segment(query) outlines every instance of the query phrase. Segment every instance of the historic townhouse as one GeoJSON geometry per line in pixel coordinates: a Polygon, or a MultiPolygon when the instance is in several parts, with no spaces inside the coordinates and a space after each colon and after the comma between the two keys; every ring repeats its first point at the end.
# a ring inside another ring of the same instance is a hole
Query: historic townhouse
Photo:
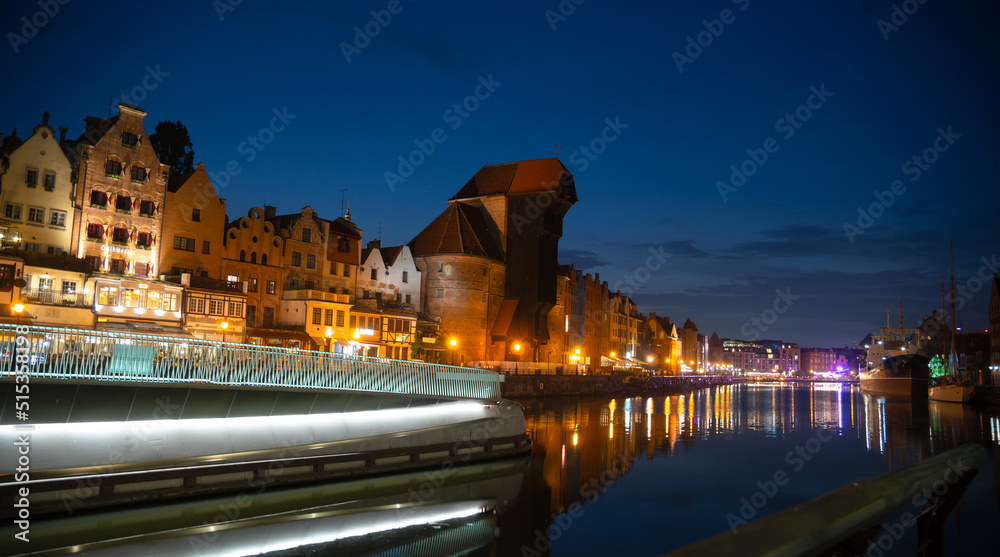
{"type": "Polygon", "coordinates": [[[224,340],[228,342],[243,342],[246,335],[246,311],[247,303],[246,282],[229,282],[207,277],[193,276],[187,273],[168,277],[169,281],[184,287],[183,302],[183,329],[196,338],[206,340],[224,340]]]}
{"type": "Polygon", "coordinates": [[[653,353],[646,356],[653,355],[653,360],[648,364],[669,374],[679,374],[682,355],[682,342],[676,326],[671,321],[669,317],[661,317],[651,312],[645,322],[645,333],[653,353]]]}
{"type": "Polygon", "coordinates": [[[24,276],[25,286],[21,293],[21,300],[25,305],[25,312],[32,317],[32,324],[45,326],[93,329],[95,322],[93,295],[95,282],[91,276],[90,268],[84,260],[65,255],[54,255],[31,252],[24,252],[24,276]]]}
{"type": "Polygon", "coordinates": [[[141,279],[156,277],[160,272],[158,267],[165,195],[170,167],[160,164],[143,127],[144,111],[138,107],[121,103],[118,115],[108,119],[86,117],[85,130],[76,143],[78,166],[75,206],[80,213],[80,218],[73,228],[72,251],[75,256],[85,258],[95,272],[141,279]]]}
{"type": "Polygon", "coordinates": [[[556,304],[558,241],[562,233],[562,219],[577,199],[572,174],[555,158],[483,166],[449,201],[449,206],[408,244],[422,274],[422,298],[425,311],[431,318],[440,318],[442,330],[454,338],[455,346],[451,347],[461,361],[511,361],[523,353],[530,361],[537,361],[549,339],[548,314],[556,304]]]}
{"type": "Polygon", "coordinates": [[[415,264],[408,245],[381,248],[379,240],[371,240],[361,254],[361,267],[357,279],[355,298],[374,298],[403,308],[420,311],[420,287],[421,275],[415,264]]]}
{"type": "Polygon", "coordinates": [[[227,222],[225,202],[218,197],[202,163],[198,163],[193,172],[169,178],[163,211],[163,240],[160,252],[160,264],[161,274],[178,276],[184,273],[203,278],[226,279],[221,273],[224,231],[227,222]]]}
{"type": "Polygon", "coordinates": [[[246,297],[245,320],[247,328],[245,335],[247,343],[262,345],[301,347],[310,343],[311,339],[302,332],[278,329],[281,304],[282,287],[284,280],[284,240],[275,231],[274,225],[265,219],[265,210],[255,206],[243,217],[231,222],[226,232],[220,275],[227,283],[246,282],[246,297]]]}
{"type": "Polygon", "coordinates": [[[271,222],[284,241],[285,280],[282,295],[281,314],[283,323],[295,326],[301,326],[310,337],[313,347],[326,351],[342,351],[349,339],[348,320],[351,307],[349,289],[339,290],[344,278],[339,275],[336,286],[330,273],[324,270],[328,248],[327,239],[330,235],[330,222],[319,218],[308,205],[299,214],[273,215],[273,207],[265,208],[267,221],[271,222]]]}
{"type": "Polygon", "coordinates": [[[22,278],[24,266],[23,258],[15,254],[0,252],[0,321],[7,323],[13,323],[19,320],[22,316],[13,311],[13,305],[21,300],[21,288],[17,280],[22,278]]]}
{"type": "MultiPolygon", "coordinates": [[[[41,124],[34,127],[33,134],[11,153],[0,153],[0,208],[3,212],[0,224],[0,246],[19,247],[26,251],[59,254],[72,252],[71,246],[74,214],[74,185],[71,179],[72,167],[52,129],[48,124],[49,114],[44,113],[41,124]]],[[[11,136],[8,141],[17,137],[11,136]]]]}

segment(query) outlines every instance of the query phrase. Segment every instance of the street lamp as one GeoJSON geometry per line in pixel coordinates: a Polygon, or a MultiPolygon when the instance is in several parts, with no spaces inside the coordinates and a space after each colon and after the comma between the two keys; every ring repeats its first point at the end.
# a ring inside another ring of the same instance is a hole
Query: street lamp
{"type": "Polygon", "coordinates": [[[458,342],[456,338],[453,337],[449,339],[449,346],[452,353],[451,358],[451,365],[455,366],[455,351],[457,348],[458,342]]]}
{"type": "Polygon", "coordinates": [[[521,347],[520,343],[515,342],[513,346],[513,350],[518,354],[515,357],[515,374],[519,373],[518,372],[518,362],[520,357],[519,352],[520,354],[521,347]]]}
{"type": "Polygon", "coordinates": [[[13,310],[17,317],[17,326],[20,322],[21,315],[25,307],[23,303],[18,302],[13,305],[13,310]]]}
{"type": "Polygon", "coordinates": [[[222,321],[220,324],[220,328],[221,328],[223,332],[223,336],[222,340],[223,344],[225,342],[225,338],[226,332],[229,326],[229,322],[227,321],[222,321]]]}

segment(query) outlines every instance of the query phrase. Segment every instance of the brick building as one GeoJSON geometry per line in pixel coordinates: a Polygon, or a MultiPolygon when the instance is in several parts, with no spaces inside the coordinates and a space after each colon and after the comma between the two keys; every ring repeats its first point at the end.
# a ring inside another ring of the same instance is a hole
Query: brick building
{"type": "Polygon", "coordinates": [[[71,244],[75,256],[85,258],[95,271],[141,278],[157,277],[158,273],[158,252],[162,246],[163,208],[169,175],[169,167],[160,163],[143,126],[144,111],[138,107],[121,103],[118,115],[107,119],[90,116],[85,119],[85,130],[76,142],[78,165],[75,206],[80,216],[75,222],[71,244]]]}

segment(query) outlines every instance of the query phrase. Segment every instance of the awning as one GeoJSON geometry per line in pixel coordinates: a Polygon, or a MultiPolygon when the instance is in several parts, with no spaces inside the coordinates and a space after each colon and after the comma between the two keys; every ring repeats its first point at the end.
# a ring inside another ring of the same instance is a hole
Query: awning
{"type": "Polygon", "coordinates": [[[512,299],[506,299],[502,302],[497,319],[494,325],[491,333],[493,341],[501,341],[507,338],[508,331],[517,307],[519,299],[516,298],[512,299]]]}
{"type": "Polygon", "coordinates": [[[196,339],[193,335],[179,327],[171,327],[149,322],[104,322],[98,324],[97,330],[102,330],[110,332],[120,332],[188,339],[196,339]]]}
{"type": "Polygon", "coordinates": [[[303,331],[266,329],[260,328],[248,328],[246,332],[246,337],[273,338],[290,339],[311,342],[314,340],[303,331]]]}

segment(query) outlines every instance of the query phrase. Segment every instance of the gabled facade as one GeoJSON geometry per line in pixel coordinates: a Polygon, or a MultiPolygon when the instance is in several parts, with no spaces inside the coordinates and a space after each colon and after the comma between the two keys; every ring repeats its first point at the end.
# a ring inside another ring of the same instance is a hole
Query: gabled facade
{"type": "Polygon", "coordinates": [[[89,268],[84,260],[62,255],[53,255],[30,252],[24,252],[24,277],[25,285],[21,293],[21,300],[25,305],[25,312],[32,316],[32,325],[92,329],[95,323],[93,307],[93,292],[94,282],[91,278],[89,268]]]}
{"type": "Polygon", "coordinates": [[[61,255],[72,251],[74,185],[71,179],[72,167],[48,122],[49,114],[44,113],[41,124],[35,126],[32,135],[10,153],[0,153],[0,217],[4,230],[0,230],[0,245],[18,247],[26,251],[61,255]]]}
{"type": "Polygon", "coordinates": [[[108,119],[86,117],[84,132],[76,142],[78,164],[75,206],[80,216],[73,228],[72,255],[86,259],[94,272],[131,277],[142,280],[159,276],[159,253],[162,242],[163,211],[170,167],[160,164],[143,126],[144,111],[138,107],[121,103],[118,115],[108,119]]]}
{"type": "MultiPolygon", "coordinates": [[[[267,332],[279,323],[280,316],[282,289],[284,278],[284,239],[275,233],[274,225],[265,219],[264,208],[254,207],[243,217],[231,222],[225,233],[220,276],[228,282],[247,282],[245,318],[248,342],[266,345],[267,332]]],[[[285,345],[283,338],[278,345],[285,345]]]]}
{"type": "Polygon", "coordinates": [[[679,335],[677,327],[671,321],[669,317],[661,317],[651,312],[646,320],[644,325],[648,332],[648,339],[650,337],[653,360],[649,364],[654,367],[674,376],[679,373],[682,356],[683,342],[679,335]]]}
{"type": "Polygon", "coordinates": [[[226,224],[226,209],[224,201],[218,197],[203,164],[198,162],[194,171],[188,174],[170,177],[163,210],[163,239],[160,251],[160,268],[163,274],[172,275],[190,274],[201,278],[226,279],[221,274],[221,263],[224,249],[223,241],[226,224]]]}
{"type": "Polygon", "coordinates": [[[381,301],[394,302],[395,306],[414,311],[420,311],[420,287],[421,275],[415,264],[408,245],[381,247],[378,240],[372,240],[362,252],[360,269],[356,279],[357,285],[354,297],[362,299],[373,298],[381,301]]]}

